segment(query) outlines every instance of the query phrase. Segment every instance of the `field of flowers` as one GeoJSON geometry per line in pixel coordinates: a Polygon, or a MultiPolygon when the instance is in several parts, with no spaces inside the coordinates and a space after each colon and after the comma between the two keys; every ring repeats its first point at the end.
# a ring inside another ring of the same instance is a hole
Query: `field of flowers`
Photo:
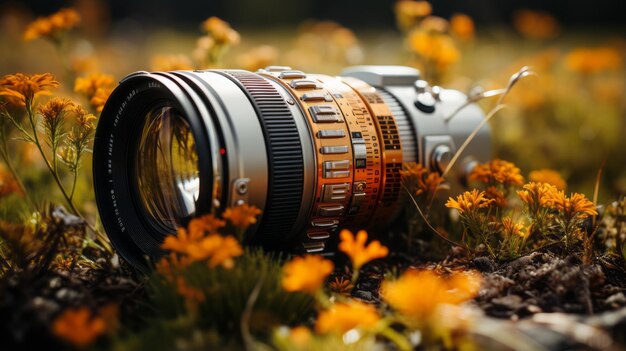
{"type": "Polygon", "coordinates": [[[250,350],[363,350],[367,349],[472,350],[623,349],[626,335],[626,203],[626,37],[621,31],[565,28],[550,14],[519,8],[509,26],[480,28],[464,13],[441,19],[426,1],[403,0],[389,6],[396,16],[397,28],[357,32],[331,21],[307,21],[296,28],[240,29],[208,13],[195,34],[156,26],[147,33],[128,28],[112,29],[93,18],[98,9],[65,8],[41,18],[10,7],[0,15],[0,321],[0,350],[32,349],[157,350],[245,349],[250,350]],[[417,67],[430,82],[468,92],[489,114],[495,150],[492,160],[473,169],[466,192],[452,196],[444,185],[446,176],[416,164],[405,164],[401,173],[406,193],[407,210],[400,222],[387,233],[340,231],[337,257],[279,255],[240,245],[245,234],[262,212],[248,204],[226,210],[221,217],[202,215],[166,238],[161,247],[167,252],[147,276],[135,271],[116,254],[98,221],[91,175],[91,152],[94,130],[105,102],[119,80],[133,71],[223,68],[241,68],[253,71],[275,63],[311,72],[336,74],[350,64],[399,64],[417,67]],[[480,98],[485,90],[508,88],[501,98],[480,98]]]}

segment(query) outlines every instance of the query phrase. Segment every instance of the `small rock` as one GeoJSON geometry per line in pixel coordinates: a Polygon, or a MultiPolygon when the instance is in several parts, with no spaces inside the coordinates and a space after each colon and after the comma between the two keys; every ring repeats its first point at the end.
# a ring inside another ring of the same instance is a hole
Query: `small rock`
{"type": "Polygon", "coordinates": [[[472,262],[473,264],[479,271],[484,272],[493,272],[496,268],[496,264],[490,258],[485,256],[480,256],[482,257],[476,257],[472,262]]]}
{"type": "Polygon", "coordinates": [[[522,306],[522,299],[520,296],[516,295],[510,295],[499,298],[496,298],[492,300],[492,304],[495,306],[499,307],[503,307],[509,310],[515,311],[519,310],[522,306]]]}
{"type": "Polygon", "coordinates": [[[373,299],[373,297],[372,292],[363,290],[358,290],[352,293],[353,297],[359,298],[366,301],[372,301],[373,299]]]}
{"type": "Polygon", "coordinates": [[[527,311],[533,314],[538,313],[544,312],[543,311],[539,306],[535,305],[529,305],[527,306],[526,307],[527,311]]]}
{"type": "Polygon", "coordinates": [[[610,296],[606,299],[606,303],[614,307],[615,308],[617,308],[621,306],[626,305],[626,296],[625,296],[623,292],[617,293],[610,296]]]}

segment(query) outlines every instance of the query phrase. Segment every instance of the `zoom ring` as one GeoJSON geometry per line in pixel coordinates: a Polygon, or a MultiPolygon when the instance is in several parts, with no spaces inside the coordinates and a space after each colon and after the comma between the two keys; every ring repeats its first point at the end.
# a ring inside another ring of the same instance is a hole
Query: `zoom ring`
{"type": "MultiPolygon", "coordinates": [[[[241,86],[248,96],[253,104],[262,126],[268,154],[269,172],[267,199],[263,220],[251,243],[286,243],[285,237],[291,232],[297,218],[301,205],[304,182],[304,164],[301,140],[293,116],[280,93],[264,78],[256,74],[244,71],[225,71],[229,77],[241,86]]],[[[281,247],[265,247],[269,249],[277,249],[281,247]]]]}

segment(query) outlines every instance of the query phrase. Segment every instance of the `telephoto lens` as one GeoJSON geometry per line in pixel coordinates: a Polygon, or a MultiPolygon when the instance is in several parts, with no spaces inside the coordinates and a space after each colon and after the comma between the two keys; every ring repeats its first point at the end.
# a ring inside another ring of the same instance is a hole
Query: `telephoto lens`
{"type": "Polygon", "coordinates": [[[161,242],[194,217],[209,213],[219,215],[225,208],[248,204],[258,207],[263,212],[256,224],[248,229],[245,243],[266,249],[299,253],[332,252],[339,228],[380,230],[388,226],[401,211],[402,186],[400,172],[403,162],[417,162],[436,171],[443,172],[460,146],[475,129],[477,134],[450,171],[446,179],[453,193],[462,189],[467,173],[475,164],[488,160],[490,155],[490,129],[486,126],[478,129],[485,114],[461,92],[429,85],[414,68],[399,66],[359,66],[347,68],[337,77],[306,73],[283,66],[271,66],[256,72],[229,70],[154,72],[136,72],[123,79],[107,101],[97,127],[94,146],[94,177],[97,204],[104,228],[121,256],[136,267],[146,270],[149,261],[162,255],[161,242]]]}

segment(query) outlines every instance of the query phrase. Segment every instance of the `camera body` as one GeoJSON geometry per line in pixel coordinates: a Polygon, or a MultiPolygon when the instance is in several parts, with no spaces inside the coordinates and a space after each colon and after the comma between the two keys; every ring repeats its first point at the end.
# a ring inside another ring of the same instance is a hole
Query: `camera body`
{"type": "MultiPolygon", "coordinates": [[[[414,68],[399,66],[360,66],[348,68],[338,77],[306,73],[288,67],[272,66],[254,73],[240,70],[221,70],[133,73],[122,80],[105,105],[97,128],[94,146],[94,180],[99,211],[106,231],[122,257],[139,268],[146,268],[146,257],[155,258],[162,254],[160,247],[163,238],[195,216],[210,213],[218,214],[226,208],[246,204],[254,205],[263,211],[256,225],[249,229],[247,243],[268,249],[305,253],[332,251],[339,228],[383,228],[400,213],[401,184],[400,171],[403,163],[416,162],[443,173],[457,149],[484,118],[483,110],[468,101],[464,93],[429,85],[414,68]]],[[[453,192],[462,189],[466,173],[477,163],[490,157],[490,130],[484,125],[446,178],[453,192]]]]}

